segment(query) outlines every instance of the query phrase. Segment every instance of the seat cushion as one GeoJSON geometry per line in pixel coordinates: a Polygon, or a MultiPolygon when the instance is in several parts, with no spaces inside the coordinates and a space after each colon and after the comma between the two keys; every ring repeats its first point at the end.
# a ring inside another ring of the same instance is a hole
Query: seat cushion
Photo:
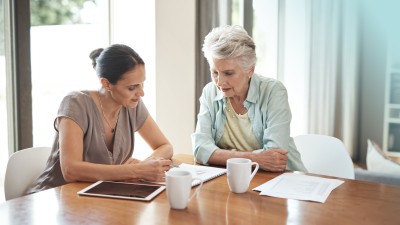
{"type": "Polygon", "coordinates": [[[370,140],[368,140],[368,145],[367,160],[367,168],[369,171],[373,171],[387,173],[391,173],[400,174],[400,164],[392,160],[388,157],[386,155],[376,143],[370,140]]]}

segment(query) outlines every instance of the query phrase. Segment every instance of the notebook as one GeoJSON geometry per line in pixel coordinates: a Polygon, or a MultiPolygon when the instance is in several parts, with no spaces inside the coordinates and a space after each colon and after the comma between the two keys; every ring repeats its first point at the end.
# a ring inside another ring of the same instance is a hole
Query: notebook
{"type": "MultiPolygon", "coordinates": [[[[171,170],[169,171],[176,170],[184,170],[189,171],[192,175],[193,178],[200,178],[203,182],[203,183],[210,180],[223,175],[227,172],[225,168],[212,167],[208,166],[193,165],[191,164],[182,163],[177,167],[171,168],[171,170]]],[[[166,185],[166,182],[156,182],[144,180],[141,181],[165,185],[166,185]]],[[[192,182],[192,187],[200,184],[200,181],[196,180],[192,182]]]]}
{"type": "MultiPolygon", "coordinates": [[[[226,174],[226,169],[224,168],[213,167],[207,166],[194,165],[183,163],[181,164],[180,164],[178,168],[173,168],[170,170],[179,170],[177,169],[189,171],[191,173],[193,178],[200,178],[203,182],[203,183],[210,180],[220,176],[226,174]]],[[[200,185],[200,181],[196,180],[192,182],[192,186],[200,185]]]]}

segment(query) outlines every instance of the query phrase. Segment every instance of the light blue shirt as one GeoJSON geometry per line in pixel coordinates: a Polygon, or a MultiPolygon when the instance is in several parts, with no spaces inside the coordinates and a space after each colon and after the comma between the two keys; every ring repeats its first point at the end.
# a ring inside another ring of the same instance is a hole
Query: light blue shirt
{"type": "MultiPolygon", "coordinates": [[[[244,105],[248,110],[248,115],[252,124],[254,134],[262,147],[262,149],[257,149],[252,152],[256,153],[273,148],[278,148],[288,150],[288,163],[286,169],[290,170],[307,171],[302,162],[300,154],[297,150],[293,139],[290,135],[291,112],[288,102],[287,91],[283,84],[277,80],[254,74],[251,79],[248,93],[244,105]]],[[[195,133],[191,135],[194,154],[197,161],[203,164],[207,164],[210,157],[215,150],[220,149],[215,143],[218,143],[223,134],[226,121],[225,107],[226,107],[226,99],[213,82],[209,82],[203,89],[203,92],[200,98],[200,108],[195,133]]]]}

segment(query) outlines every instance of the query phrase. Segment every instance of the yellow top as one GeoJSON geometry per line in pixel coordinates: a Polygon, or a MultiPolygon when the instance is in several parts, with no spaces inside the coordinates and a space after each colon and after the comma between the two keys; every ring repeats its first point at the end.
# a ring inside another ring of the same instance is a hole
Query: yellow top
{"type": "Polygon", "coordinates": [[[227,105],[225,109],[226,117],[227,120],[225,126],[224,132],[222,136],[217,145],[222,149],[235,149],[239,151],[251,151],[262,148],[261,147],[256,137],[253,133],[252,128],[252,124],[247,114],[239,115],[235,112],[228,97],[227,97],[227,105]]]}

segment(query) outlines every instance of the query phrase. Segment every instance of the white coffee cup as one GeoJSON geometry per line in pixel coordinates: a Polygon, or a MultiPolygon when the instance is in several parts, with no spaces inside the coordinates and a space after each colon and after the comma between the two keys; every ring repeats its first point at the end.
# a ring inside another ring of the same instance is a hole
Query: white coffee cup
{"type": "Polygon", "coordinates": [[[166,187],[168,200],[171,208],[176,209],[182,209],[186,208],[189,201],[197,194],[201,187],[203,182],[198,178],[193,178],[191,173],[188,171],[175,169],[170,171],[166,172],[166,187]],[[190,194],[193,180],[198,180],[201,181],[199,185],[190,197],[190,194]]]}
{"type": "Polygon", "coordinates": [[[253,178],[259,168],[259,164],[257,162],[253,162],[249,159],[243,158],[232,158],[227,160],[227,178],[229,187],[231,191],[231,192],[238,193],[242,193],[246,192],[249,186],[250,182],[253,178]],[[253,172],[252,171],[252,166],[255,165],[253,172]]]}

